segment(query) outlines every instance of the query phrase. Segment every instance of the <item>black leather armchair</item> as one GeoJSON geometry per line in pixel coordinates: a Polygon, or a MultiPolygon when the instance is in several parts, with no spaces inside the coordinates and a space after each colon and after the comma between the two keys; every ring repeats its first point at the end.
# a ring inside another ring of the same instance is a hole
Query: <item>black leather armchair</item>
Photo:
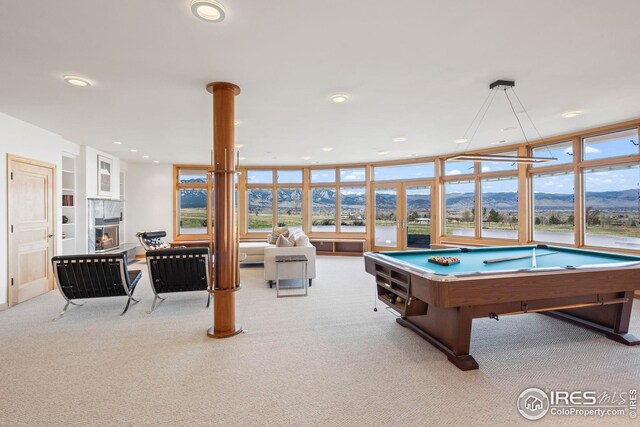
{"type": "MultiPolygon", "coordinates": [[[[197,248],[180,248],[153,250],[147,252],[146,257],[150,281],[155,297],[152,305],[151,312],[154,310],[158,301],[164,301],[167,297],[162,297],[158,294],[206,290],[210,290],[210,254],[208,248],[195,247],[197,248]]],[[[211,293],[207,293],[207,309],[210,304],[211,293]]]]}
{"type": "Polygon", "coordinates": [[[139,270],[128,270],[127,265],[126,252],[117,254],[103,254],[56,256],[52,258],[53,272],[61,293],[67,302],[63,310],[55,320],[62,318],[70,304],[78,306],[85,305],[76,303],[71,300],[106,297],[123,296],[129,297],[121,316],[126,313],[131,302],[136,303],[140,301],[133,298],[133,294],[142,274],[139,270]]]}

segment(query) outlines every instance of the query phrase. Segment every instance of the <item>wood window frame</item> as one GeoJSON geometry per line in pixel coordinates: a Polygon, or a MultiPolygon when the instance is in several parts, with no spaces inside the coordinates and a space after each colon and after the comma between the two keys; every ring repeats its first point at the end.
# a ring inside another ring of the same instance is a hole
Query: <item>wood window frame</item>
{"type": "MultiPolygon", "coordinates": [[[[551,144],[572,141],[574,151],[573,162],[559,165],[532,167],[520,163],[517,170],[482,173],[479,162],[475,162],[474,174],[444,176],[444,161],[453,154],[419,157],[399,160],[345,164],[341,163],[312,166],[304,165],[280,166],[241,166],[237,169],[241,172],[238,182],[238,197],[240,231],[242,240],[262,239],[267,233],[247,233],[246,214],[247,188],[255,186],[246,184],[246,170],[272,170],[274,174],[273,184],[265,185],[274,189],[274,225],[277,220],[277,170],[294,169],[303,170],[303,229],[310,237],[323,238],[366,238],[368,247],[370,247],[373,235],[372,183],[374,167],[425,163],[434,162],[434,183],[432,197],[432,215],[434,219],[432,245],[506,245],[535,243],[532,238],[533,221],[531,182],[532,176],[546,172],[573,170],[575,182],[575,243],[571,247],[594,249],[604,248],[584,246],[584,198],[583,171],[594,167],[609,166],[640,162],[640,155],[583,161],[581,152],[583,138],[632,129],[640,129],[640,118],[633,120],[562,134],[539,140],[469,151],[475,154],[488,154],[515,150],[519,156],[531,155],[531,149],[551,144]],[[473,238],[444,235],[444,182],[473,179],[476,184],[476,212],[482,212],[480,180],[485,177],[518,176],[518,240],[481,238],[479,233],[480,219],[476,214],[476,232],[473,238]],[[366,202],[367,221],[365,233],[339,233],[340,191],[341,186],[355,187],[366,186],[366,202]],[[310,188],[330,186],[336,188],[336,233],[311,233],[310,188]],[[340,183],[339,169],[365,167],[365,182],[340,183]],[[336,183],[311,183],[311,170],[336,169],[336,183]]],[[[208,169],[207,165],[189,165],[174,165],[174,236],[176,240],[205,239],[209,235],[176,235],[177,174],[176,168],[208,169]]],[[[605,248],[610,251],[633,253],[637,251],[614,248],[605,248]]],[[[296,184],[283,184],[284,187],[294,187],[296,184]]],[[[391,180],[380,182],[395,183],[391,180]]]]}
{"type": "Polygon", "coordinates": [[[212,223],[212,200],[211,196],[213,189],[213,182],[211,173],[209,171],[209,166],[182,164],[173,164],[173,181],[174,185],[173,192],[173,233],[174,241],[178,241],[210,240],[213,232],[212,223]],[[207,230],[206,234],[181,234],[179,224],[178,226],[179,217],[178,210],[180,209],[178,200],[180,189],[202,189],[206,190],[207,198],[206,216],[207,220],[207,230]],[[206,183],[179,183],[179,174],[181,169],[202,170],[206,172],[206,183]]]}

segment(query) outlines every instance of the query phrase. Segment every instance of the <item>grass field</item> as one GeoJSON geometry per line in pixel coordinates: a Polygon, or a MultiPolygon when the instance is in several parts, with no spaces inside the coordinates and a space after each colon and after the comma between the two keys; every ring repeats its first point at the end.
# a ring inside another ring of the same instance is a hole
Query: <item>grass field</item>
{"type": "Polygon", "coordinates": [[[181,227],[188,228],[193,228],[206,227],[207,224],[206,217],[207,212],[206,208],[180,208],[179,211],[179,223],[181,227]]]}
{"type": "MultiPolygon", "coordinates": [[[[179,212],[180,227],[193,228],[206,227],[206,208],[181,208],[179,212]]],[[[611,225],[603,225],[599,226],[587,226],[586,232],[591,234],[614,235],[628,237],[640,237],[640,227],[619,226],[611,225]]],[[[253,214],[248,215],[248,230],[271,230],[273,226],[273,217],[271,213],[261,213],[257,215],[253,214]]],[[[535,231],[556,232],[572,232],[575,227],[570,224],[538,224],[534,225],[535,231]]],[[[278,218],[278,223],[293,227],[302,227],[302,214],[281,214],[278,218]]],[[[430,235],[430,224],[408,223],[408,233],[415,235],[430,235]]],[[[454,229],[467,229],[475,227],[473,222],[459,222],[445,224],[446,234],[452,234],[454,229]]],[[[324,225],[335,225],[335,216],[313,216],[313,225],[319,226],[324,225]]],[[[482,228],[512,230],[514,225],[484,222],[482,228]]],[[[394,226],[396,221],[376,220],[376,226],[394,226]]],[[[352,226],[351,220],[343,220],[342,226],[352,226]]]]}

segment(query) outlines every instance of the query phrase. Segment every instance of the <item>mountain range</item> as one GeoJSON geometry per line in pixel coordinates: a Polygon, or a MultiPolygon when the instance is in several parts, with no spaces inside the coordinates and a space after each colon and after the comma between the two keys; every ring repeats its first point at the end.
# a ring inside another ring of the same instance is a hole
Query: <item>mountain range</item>
{"type": "MultiPolygon", "coordinates": [[[[617,191],[593,192],[586,192],[587,205],[600,210],[610,211],[633,210],[640,209],[640,202],[638,191],[634,189],[617,191]]],[[[537,210],[572,210],[574,206],[574,194],[540,193],[535,193],[535,205],[537,210]]],[[[517,194],[510,192],[483,193],[483,204],[499,211],[517,211],[517,194]]],[[[475,193],[451,193],[446,196],[447,210],[471,210],[474,206],[475,193]]],[[[201,190],[181,191],[180,196],[181,208],[206,208],[206,190],[201,190]]],[[[279,204],[280,208],[300,208],[302,201],[302,189],[278,189],[278,196],[280,200],[279,204]]],[[[270,189],[251,189],[250,210],[271,208],[273,202],[273,195],[270,189]]],[[[329,189],[317,189],[312,192],[312,204],[317,208],[325,207],[330,209],[335,203],[336,191],[329,189]]],[[[361,209],[365,204],[366,199],[364,193],[356,193],[342,195],[342,206],[351,209],[361,209]]],[[[409,210],[426,210],[430,208],[431,204],[430,196],[416,195],[408,195],[407,200],[409,210]]],[[[376,198],[376,208],[382,211],[387,211],[395,209],[397,196],[393,194],[377,193],[376,198]]]]}

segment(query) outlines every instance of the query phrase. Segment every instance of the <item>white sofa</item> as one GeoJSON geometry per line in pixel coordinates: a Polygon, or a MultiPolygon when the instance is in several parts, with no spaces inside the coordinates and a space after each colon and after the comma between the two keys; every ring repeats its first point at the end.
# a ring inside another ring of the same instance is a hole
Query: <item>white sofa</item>
{"type": "MultiPolygon", "coordinates": [[[[241,262],[264,262],[264,280],[269,282],[270,286],[276,281],[276,268],[275,257],[282,255],[304,255],[308,258],[307,267],[308,278],[310,284],[316,276],[316,249],[312,244],[307,242],[306,246],[281,247],[265,242],[241,242],[239,249],[241,262]]],[[[302,273],[300,264],[294,263],[279,266],[280,279],[300,279],[302,273]]],[[[297,231],[296,234],[301,234],[301,231],[297,231]]]]}
{"type": "Polygon", "coordinates": [[[276,247],[264,241],[262,242],[240,242],[239,247],[240,258],[240,262],[253,263],[260,263],[264,262],[264,249],[268,247],[276,247]]]}

